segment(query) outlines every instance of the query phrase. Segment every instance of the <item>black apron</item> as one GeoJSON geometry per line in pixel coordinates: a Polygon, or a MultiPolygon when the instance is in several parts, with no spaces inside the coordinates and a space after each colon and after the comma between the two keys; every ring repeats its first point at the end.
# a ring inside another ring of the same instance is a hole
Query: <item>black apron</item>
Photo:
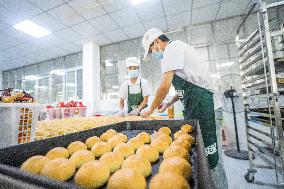
{"type": "Polygon", "coordinates": [[[215,118],[213,97],[213,93],[205,89],[195,85],[176,75],[174,75],[172,83],[176,90],[178,94],[179,98],[183,104],[184,108],[183,114],[185,120],[192,119],[198,119],[200,126],[203,139],[205,147],[205,152],[208,158],[210,169],[213,169],[217,164],[219,159],[217,147],[216,128],[215,118]]]}

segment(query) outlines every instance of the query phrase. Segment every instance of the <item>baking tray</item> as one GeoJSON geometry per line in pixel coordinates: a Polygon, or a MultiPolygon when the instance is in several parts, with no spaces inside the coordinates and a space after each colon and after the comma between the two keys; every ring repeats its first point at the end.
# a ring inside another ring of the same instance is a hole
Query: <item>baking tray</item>
{"type": "MultiPolygon", "coordinates": [[[[198,122],[194,120],[189,121],[179,120],[169,120],[165,121],[144,121],[124,122],[105,126],[66,135],[38,141],[0,149],[0,173],[16,179],[14,183],[10,183],[12,189],[14,184],[19,185],[19,182],[25,183],[22,188],[27,188],[28,185],[33,185],[33,188],[67,189],[72,188],[79,188],[78,185],[75,185],[72,179],[67,182],[62,182],[50,179],[46,177],[30,174],[22,171],[18,168],[25,160],[34,155],[44,155],[51,149],[58,146],[67,147],[71,142],[79,140],[84,142],[88,138],[95,135],[98,136],[100,135],[109,129],[114,129],[125,134],[130,138],[137,135],[140,132],[144,131],[150,133],[150,134],[164,126],[171,128],[172,132],[172,136],[183,125],[187,123],[193,125],[195,130],[193,134],[196,139],[197,143],[192,149],[191,154],[191,162],[193,170],[192,178],[189,182],[192,188],[204,188],[208,189],[213,188],[208,165],[207,159],[205,155],[204,146],[198,122]]],[[[151,177],[157,173],[160,164],[162,160],[162,157],[160,153],[160,160],[152,165],[152,174],[147,179],[147,186],[151,178],[151,177]]],[[[0,178],[0,187],[2,183],[7,185],[7,181],[0,178]]],[[[106,189],[106,186],[101,187],[106,189]]]]}

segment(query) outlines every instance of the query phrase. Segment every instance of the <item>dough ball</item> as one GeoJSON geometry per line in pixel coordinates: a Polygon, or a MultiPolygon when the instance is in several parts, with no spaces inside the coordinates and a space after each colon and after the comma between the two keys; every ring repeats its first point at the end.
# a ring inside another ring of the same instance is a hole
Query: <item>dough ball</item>
{"type": "Polygon", "coordinates": [[[125,134],[121,133],[117,133],[115,136],[115,137],[120,138],[122,139],[125,144],[128,140],[128,138],[125,134]]]}
{"type": "Polygon", "coordinates": [[[183,131],[187,133],[189,133],[193,132],[193,126],[189,124],[186,124],[182,126],[181,129],[183,131]]]}
{"type": "Polygon", "coordinates": [[[94,155],[91,151],[87,150],[81,150],[76,152],[70,157],[70,159],[69,160],[73,162],[74,164],[75,162],[76,168],[79,168],[84,164],[90,161],[95,160],[95,156],[94,155]]]}
{"type": "Polygon", "coordinates": [[[77,151],[82,150],[87,150],[87,145],[80,141],[76,141],[74,142],[73,142],[70,144],[69,145],[67,148],[68,150],[70,155],[71,155],[77,151]]]}
{"type": "Polygon", "coordinates": [[[140,147],[144,145],[144,144],[143,140],[139,139],[135,137],[133,138],[132,138],[126,143],[129,144],[131,147],[132,145],[132,147],[135,151],[140,147]]]}
{"type": "Polygon", "coordinates": [[[158,134],[157,138],[158,138],[164,141],[168,142],[169,146],[172,142],[172,138],[168,135],[163,133],[164,134],[158,134]]]}
{"type": "Polygon", "coordinates": [[[191,177],[192,169],[192,168],[189,162],[188,162],[184,159],[180,157],[173,157],[171,158],[170,158],[163,160],[159,168],[159,172],[165,172],[169,171],[170,172],[174,172],[188,179],[191,177]]]}
{"type": "Polygon", "coordinates": [[[189,134],[185,133],[182,134],[177,138],[180,139],[186,140],[192,145],[196,144],[194,143],[196,142],[194,137],[189,134]]]}
{"type": "Polygon", "coordinates": [[[46,176],[53,179],[61,181],[65,181],[71,178],[74,174],[76,170],[76,168],[75,164],[71,161],[67,159],[63,158],[56,158],[58,159],[54,159],[47,162],[41,171],[41,175],[46,176]]]}
{"type": "Polygon", "coordinates": [[[132,169],[142,174],[143,174],[144,177],[146,177],[150,175],[152,170],[151,164],[148,159],[142,157],[138,155],[132,155],[125,160],[122,165],[122,169],[127,168],[132,169]]]}
{"type": "Polygon", "coordinates": [[[170,172],[161,172],[157,174],[150,180],[149,189],[190,189],[190,186],[186,179],[182,176],[176,173],[170,172]]]}
{"type": "Polygon", "coordinates": [[[176,146],[174,145],[180,146],[185,148],[186,150],[191,151],[191,145],[187,140],[183,140],[178,138],[178,139],[172,142],[171,145],[172,146],[176,146]]]}
{"type": "Polygon", "coordinates": [[[87,145],[88,149],[90,149],[97,143],[102,141],[99,137],[95,136],[91,137],[90,137],[86,140],[85,144],[87,145]]]}
{"type": "Polygon", "coordinates": [[[145,132],[142,132],[138,134],[137,137],[137,138],[141,140],[146,144],[147,144],[151,142],[151,138],[149,134],[145,132]]]}
{"type": "Polygon", "coordinates": [[[189,154],[187,150],[184,150],[186,149],[180,146],[171,146],[164,152],[163,157],[165,159],[173,157],[177,157],[175,156],[183,158],[188,161],[189,161],[189,154]]]}
{"type": "Polygon", "coordinates": [[[108,142],[111,146],[112,150],[114,148],[119,144],[125,143],[123,138],[121,136],[117,135],[113,136],[108,142]]]}
{"type": "Polygon", "coordinates": [[[105,165],[107,165],[110,171],[110,173],[113,173],[118,170],[121,166],[124,160],[123,156],[119,153],[112,152],[109,152],[105,153],[105,154],[101,156],[99,161],[103,163],[105,165]]]}
{"type": "Polygon", "coordinates": [[[120,143],[122,144],[118,144],[113,150],[113,152],[115,152],[119,153],[125,158],[126,158],[135,153],[134,148],[128,144],[124,143],[120,143]]]}
{"type": "Polygon", "coordinates": [[[108,132],[110,133],[104,132],[106,133],[103,133],[100,137],[101,140],[106,142],[110,140],[115,134],[115,133],[108,132]]]}
{"type": "Polygon", "coordinates": [[[188,134],[187,133],[181,130],[177,131],[174,135],[174,139],[177,139],[180,135],[184,134],[188,134]]]}
{"type": "Polygon", "coordinates": [[[81,166],[81,167],[77,172],[74,178],[76,184],[77,183],[80,187],[85,188],[99,188],[101,187],[108,181],[110,174],[109,168],[105,165],[99,161],[91,161],[81,166]]]}
{"type": "Polygon", "coordinates": [[[117,131],[113,129],[110,129],[106,131],[106,133],[110,133],[117,134],[117,131]]]}
{"type": "Polygon", "coordinates": [[[137,151],[136,154],[137,154],[149,160],[151,163],[157,161],[159,158],[159,154],[158,150],[153,147],[149,145],[145,145],[141,146],[137,151]]]}
{"type": "Polygon", "coordinates": [[[163,153],[169,146],[168,142],[163,140],[159,138],[152,140],[151,145],[149,146],[151,146],[157,150],[160,152],[158,153],[163,153]]]}
{"type": "Polygon", "coordinates": [[[64,158],[68,158],[69,156],[69,152],[66,148],[62,147],[56,147],[52,149],[46,154],[46,157],[50,158],[49,159],[64,158]]]}
{"type": "Polygon", "coordinates": [[[44,166],[49,160],[50,159],[45,156],[39,155],[35,155],[37,156],[33,156],[29,158],[22,164],[20,169],[23,171],[28,172],[34,174],[39,174],[42,169],[44,166]]]}
{"type": "Polygon", "coordinates": [[[163,133],[169,135],[171,134],[171,129],[168,127],[161,127],[158,131],[159,133],[163,133]]]}
{"type": "Polygon", "coordinates": [[[111,151],[112,149],[110,144],[106,142],[100,142],[96,144],[91,148],[92,153],[96,156],[94,157],[99,157],[106,153],[111,151]]]}
{"type": "Polygon", "coordinates": [[[143,175],[140,173],[131,169],[121,169],[114,173],[110,178],[107,185],[107,189],[146,189],[146,181],[143,175]]]}

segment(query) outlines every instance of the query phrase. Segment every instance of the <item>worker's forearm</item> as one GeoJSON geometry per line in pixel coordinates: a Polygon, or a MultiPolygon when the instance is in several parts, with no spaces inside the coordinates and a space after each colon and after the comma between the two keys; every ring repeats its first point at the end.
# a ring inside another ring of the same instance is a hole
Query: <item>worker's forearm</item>
{"type": "Polygon", "coordinates": [[[159,88],[156,93],[152,104],[150,108],[151,111],[154,111],[163,101],[168,93],[169,89],[167,89],[163,87],[159,87],[159,88]]]}
{"type": "Polygon", "coordinates": [[[122,98],[119,103],[119,109],[122,110],[124,109],[124,100],[122,98]]]}
{"type": "Polygon", "coordinates": [[[171,106],[172,105],[179,100],[179,98],[178,94],[176,95],[175,95],[172,99],[169,104],[171,106]]]}
{"type": "Polygon", "coordinates": [[[138,108],[140,111],[146,106],[148,101],[148,97],[144,97],[143,101],[142,102],[139,106],[138,108]]]}

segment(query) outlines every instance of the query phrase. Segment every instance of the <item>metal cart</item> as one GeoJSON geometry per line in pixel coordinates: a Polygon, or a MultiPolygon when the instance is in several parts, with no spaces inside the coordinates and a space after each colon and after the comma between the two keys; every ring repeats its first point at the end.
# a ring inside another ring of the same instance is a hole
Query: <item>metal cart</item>
{"type": "Polygon", "coordinates": [[[257,169],[270,169],[275,170],[276,182],[266,183],[259,181],[257,182],[265,185],[284,186],[284,142],[283,131],[284,109],[284,48],[278,48],[284,41],[283,33],[283,26],[278,25],[282,30],[274,31],[270,31],[270,23],[271,19],[269,14],[269,10],[284,6],[284,1],[266,5],[260,1],[253,4],[237,30],[236,42],[238,49],[239,60],[241,79],[243,91],[245,110],[246,108],[246,129],[249,157],[249,162],[250,166],[244,178],[249,182],[254,182],[257,169]],[[240,31],[249,15],[255,12],[256,9],[258,28],[245,40],[240,40],[240,31]],[[278,43],[274,42],[279,38],[281,39],[278,43]],[[252,159],[254,155],[256,158],[252,159]]]}

